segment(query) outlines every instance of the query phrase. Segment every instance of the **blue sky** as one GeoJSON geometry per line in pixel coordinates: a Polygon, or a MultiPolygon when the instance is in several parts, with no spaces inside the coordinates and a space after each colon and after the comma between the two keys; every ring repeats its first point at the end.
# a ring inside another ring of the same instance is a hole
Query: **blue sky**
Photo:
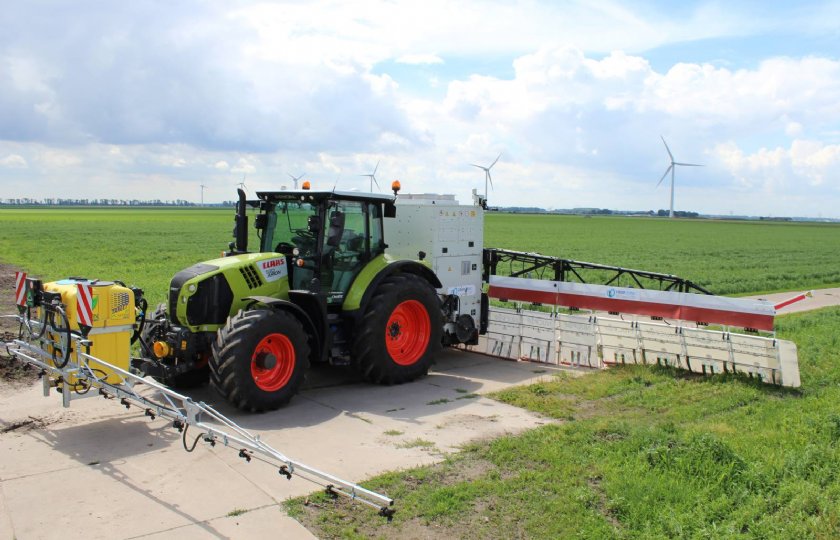
{"type": "Polygon", "coordinates": [[[499,154],[490,201],[493,205],[655,210],[668,207],[668,182],[655,186],[670,162],[659,136],[665,137],[677,160],[705,165],[676,171],[676,209],[722,214],[840,216],[840,2],[611,2],[503,1],[271,2],[194,2],[19,2],[0,13],[0,198],[41,197],[200,199],[200,184],[206,184],[205,201],[231,200],[236,184],[244,179],[250,190],[275,189],[303,172],[318,188],[367,189],[365,174],[381,161],[377,175],[383,188],[397,177],[408,192],[454,193],[467,202],[471,188],[484,189],[483,173],[469,164],[491,162],[499,154]]]}

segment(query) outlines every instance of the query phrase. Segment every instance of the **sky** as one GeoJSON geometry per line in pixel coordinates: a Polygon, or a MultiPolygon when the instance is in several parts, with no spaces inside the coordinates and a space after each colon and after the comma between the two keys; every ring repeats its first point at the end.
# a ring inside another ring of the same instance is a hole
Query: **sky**
{"type": "Polygon", "coordinates": [[[492,171],[491,206],[593,207],[627,211],[668,209],[670,176],[658,184],[670,163],[663,137],[677,161],[704,165],[676,168],[675,209],[722,215],[840,217],[840,2],[740,2],[427,0],[250,2],[205,0],[110,2],[83,0],[68,2],[34,0],[6,3],[0,13],[0,199],[30,197],[151,199],[200,201],[213,202],[234,199],[237,184],[244,181],[249,193],[292,186],[291,176],[305,175],[315,189],[369,190],[372,170],[383,192],[397,178],[409,193],[451,193],[469,203],[471,190],[485,191],[484,167],[500,156],[492,171]]]}

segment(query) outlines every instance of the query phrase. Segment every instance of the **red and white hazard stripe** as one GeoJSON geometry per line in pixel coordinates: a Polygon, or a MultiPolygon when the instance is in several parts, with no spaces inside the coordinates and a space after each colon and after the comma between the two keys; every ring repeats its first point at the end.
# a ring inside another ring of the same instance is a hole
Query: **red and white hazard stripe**
{"type": "Polygon", "coordinates": [[[21,306],[25,306],[26,302],[26,282],[27,274],[24,272],[15,272],[15,301],[17,305],[21,306]]]}
{"type": "Polygon", "coordinates": [[[85,283],[77,283],[77,316],[79,325],[82,326],[92,327],[92,285],[85,283]]]}

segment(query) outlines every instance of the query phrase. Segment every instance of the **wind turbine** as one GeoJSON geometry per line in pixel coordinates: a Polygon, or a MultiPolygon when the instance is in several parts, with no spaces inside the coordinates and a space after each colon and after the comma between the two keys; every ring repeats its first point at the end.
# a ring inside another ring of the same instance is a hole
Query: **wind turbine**
{"type": "Polygon", "coordinates": [[[382,190],[379,186],[377,180],[376,182],[375,174],[377,170],[380,163],[380,161],[378,161],[372,174],[363,174],[359,176],[368,177],[371,179],[370,187],[370,191],[372,192],[373,184],[375,183],[378,189],[382,190]]]}
{"type": "Polygon", "coordinates": [[[683,163],[674,161],[674,157],[665,141],[664,137],[660,136],[671,161],[669,166],[661,178],[656,187],[658,187],[669,173],[671,173],[671,180],[670,203],[669,218],[674,218],[674,183],[676,166],[695,166],[699,167],[704,166],[699,164],[683,163]]]}
{"type": "Polygon", "coordinates": [[[206,188],[206,186],[202,184],[200,184],[201,192],[201,204],[203,207],[204,203],[204,198],[203,200],[204,191],[206,188]]]}
{"type": "Polygon", "coordinates": [[[245,182],[246,175],[243,175],[243,178],[241,182],[237,183],[237,187],[241,189],[247,193],[247,188],[245,182]]]}
{"type": "Polygon", "coordinates": [[[490,169],[497,163],[501,156],[501,152],[494,161],[490,165],[486,167],[476,164],[470,164],[485,171],[485,195],[484,199],[487,200],[488,194],[488,181],[491,188],[493,187],[491,174],[490,173],[490,169]]]}
{"type": "Polygon", "coordinates": [[[298,181],[305,176],[306,172],[296,177],[290,173],[288,173],[289,177],[293,180],[294,184],[294,189],[297,190],[298,188],[298,181]]]}

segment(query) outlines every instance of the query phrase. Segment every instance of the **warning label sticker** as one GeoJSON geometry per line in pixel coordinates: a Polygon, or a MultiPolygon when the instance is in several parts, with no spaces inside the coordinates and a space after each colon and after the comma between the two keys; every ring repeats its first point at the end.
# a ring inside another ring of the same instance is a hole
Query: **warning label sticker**
{"type": "Polygon", "coordinates": [[[473,285],[464,285],[460,286],[450,287],[447,290],[447,294],[451,295],[462,296],[471,296],[476,294],[476,287],[473,285]]]}
{"type": "Polygon", "coordinates": [[[273,282],[287,276],[288,272],[286,264],[286,259],[283,257],[264,260],[259,262],[258,261],[257,265],[266,282],[273,282]]]}

